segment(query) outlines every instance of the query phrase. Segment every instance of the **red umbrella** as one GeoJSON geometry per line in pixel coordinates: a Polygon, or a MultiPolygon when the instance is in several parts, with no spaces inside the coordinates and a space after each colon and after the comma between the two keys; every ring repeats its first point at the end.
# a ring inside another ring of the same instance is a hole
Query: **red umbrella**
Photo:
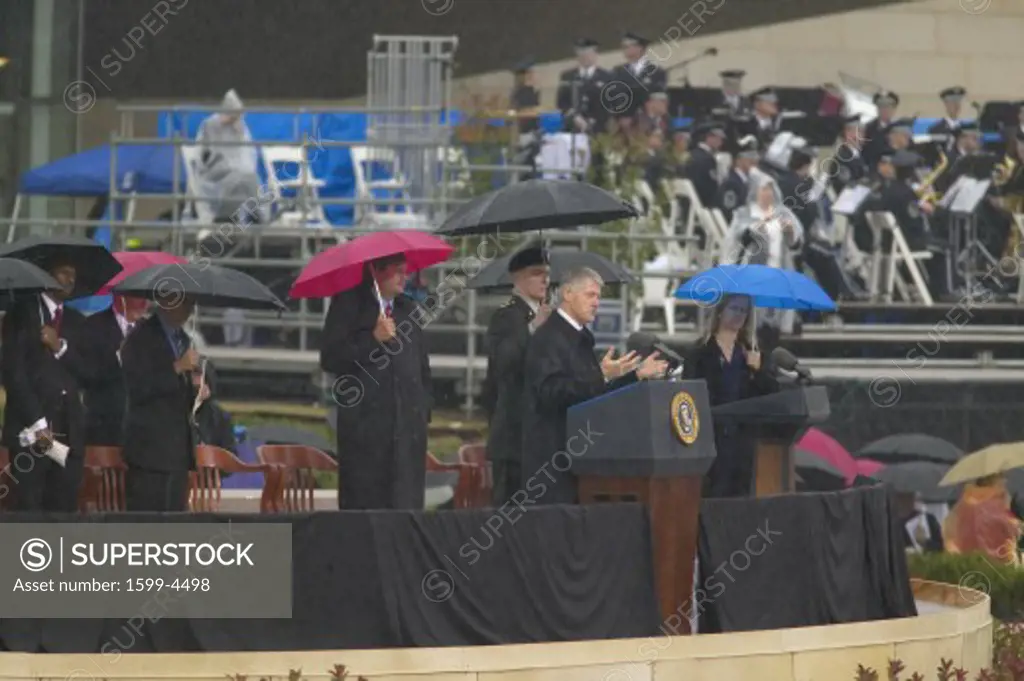
{"type": "Polygon", "coordinates": [[[289,292],[290,298],[325,298],[355,287],[362,281],[365,263],[384,257],[402,254],[406,257],[407,269],[411,273],[444,261],[450,256],[454,248],[435,236],[421,232],[411,230],[407,231],[381,231],[358,237],[344,244],[338,245],[316,255],[303,270],[289,292]]]}
{"type": "Polygon", "coordinates": [[[856,459],[856,465],[857,473],[866,477],[871,477],[876,473],[886,467],[885,464],[869,459],[856,459]]]}
{"type": "Polygon", "coordinates": [[[114,252],[113,256],[123,268],[116,276],[105,284],[96,294],[100,296],[110,294],[113,287],[128,277],[154,266],[172,264],[184,264],[188,262],[187,258],[163,252],[143,251],[114,252]]]}
{"type": "Polygon", "coordinates": [[[818,429],[811,427],[796,444],[796,448],[806,451],[827,462],[843,474],[848,485],[852,483],[857,474],[856,462],[848,450],[830,436],[818,429]]]}

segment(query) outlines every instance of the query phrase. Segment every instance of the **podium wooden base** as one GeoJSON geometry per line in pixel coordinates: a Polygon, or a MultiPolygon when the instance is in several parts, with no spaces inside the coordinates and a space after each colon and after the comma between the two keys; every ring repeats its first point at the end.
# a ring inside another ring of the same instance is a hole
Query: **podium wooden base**
{"type": "Polygon", "coordinates": [[[757,497],[762,497],[795,492],[795,472],[789,443],[770,440],[758,440],[756,445],[755,474],[755,493],[757,497]]]}
{"type": "Polygon", "coordinates": [[[653,562],[658,599],[664,626],[670,630],[666,634],[691,634],[689,619],[693,589],[694,567],[698,536],[698,516],[700,507],[702,478],[696,476],[668,478],[619,478],[586,476],[579,480],[580,503],[625,502],[640,502],[647,507],[651,519],[653,562]]]}

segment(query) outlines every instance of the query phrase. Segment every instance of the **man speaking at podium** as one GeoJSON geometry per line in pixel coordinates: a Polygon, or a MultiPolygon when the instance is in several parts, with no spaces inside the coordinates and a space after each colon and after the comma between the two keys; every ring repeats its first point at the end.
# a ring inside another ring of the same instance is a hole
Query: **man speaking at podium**
{"type": "MultiPolygon", "coordinates": [[[[570,407],[636,381],[664,375],[668,365],[655,353],[642,361],[634,351],[616,359],[612,348],[599,361],[595,353],[595,338],[586,325],[593,321],[597,313],[603,281],[598,273],[586,267],[569,273],[560,289],[560,305],[550,319],[534,333],[528,344],[525,368],[525,392],[523,420],[522,474],[526,504],[577,503],[577,482],[571,471],[571,457],[585,455],[588,444],[585,439],[597,433],[582,433],[570,439],[566,431],[566,414],[570,407]],[[559,452],[568,452],[570,456],[555,456],[559,452]]],[[[593,431],[600,431],[606,424],[593,424],[593,431]]]]}

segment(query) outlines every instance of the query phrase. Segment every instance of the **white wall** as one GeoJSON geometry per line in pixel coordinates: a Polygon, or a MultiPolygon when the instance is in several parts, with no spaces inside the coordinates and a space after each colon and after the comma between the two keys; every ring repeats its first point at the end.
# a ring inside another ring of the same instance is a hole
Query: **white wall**
{"type": "MultiPolygon", "coordinates": [[[[1024,0],[923,0],[891,6],[706,36],[697,29],[692,38],[666,45],[655,43],[651,50],[667,66],[714,46],[720,55],[700,61],[689,70],[693,85],[718,85],[717,71],[739,67],[749,72],[744,84],[748,91],[764,85],[814,86],[837,79],[840,71],[877,83],[900,94],[902,112],[907,115],[934,116],[942,112],[938,91],[954,84],[968,89],[968,100],[1024,99],[1024,0]]],[[[507,93],[511,87],[511,74],[497,73],[462,80],[456,93],[507,93]]],[[[537,72],[544,108],[553,108],[558,72],[573,65],[572,59],[540,66],[537,72]]],[[[608,67],[621,62],[620,53],[614,51],[601,54],[601,63],[608,67]]],[[[669,83],[681,84],[682,74],[676,71],[669,83]]],[[[567,36],[567,45],[575,36],[567,36]]]]}

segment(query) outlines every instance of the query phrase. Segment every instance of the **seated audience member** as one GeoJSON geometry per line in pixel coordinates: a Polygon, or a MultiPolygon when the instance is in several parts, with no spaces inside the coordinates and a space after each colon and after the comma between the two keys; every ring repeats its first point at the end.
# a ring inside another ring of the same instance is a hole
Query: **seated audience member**
{"type": "Polygon", "coordinates": [[[648,97],[643,107],[637,114],[637,128],[643,134],[649,134],[655,131],[660,131],[663,135],[667,135],[671,126],[671,121],[668,115],[668,94],[664,91],[652,91],[648,97]]]}
{"type": "MultiPolygon", "coordinates": [[[[755,313],[749,297],[740,295],[726,295],[713,310],[707,333],[690,353],[684,364],[684,379],[704,379],[707,385],[711,407],[739,400],[779,391],[778,382],[765,367],[755,336],[755,313]]],[[[744,497],[753,494],[755,445],[754,434],[741,427],[722,425],[715,423],[715,442],[718,453],[704,482],[704,495],[710,497],[744,497]]]]}
{"type": "Polygon", "coordinates": [[[946,519],[944,533],[946,551],[953,553],[981,553],[1002,563],[1017,565],[1021,563],[1017,547],[1021,532],[1021,523],[1011,511],[1011,501],[1002,476],[997,475],[983,478],[965,486],[963,494],[946,519]]]}
{"type": "Polygon", "coordinates": [[[196,143],[201,149],[201,163],[197,173],[199,195],[210,204],[212,212],[218,222],[229,222],[238,210],[245,211],[250,222],[259,222],[261,217],[255,207],[255,197],[259,196],[258,154],[249,129],[242,116],[243,103],[234,90],[229,90],[224,96],[221,106],[224,112],[211,115],[201,123],[196,138],[196,143]]]}

